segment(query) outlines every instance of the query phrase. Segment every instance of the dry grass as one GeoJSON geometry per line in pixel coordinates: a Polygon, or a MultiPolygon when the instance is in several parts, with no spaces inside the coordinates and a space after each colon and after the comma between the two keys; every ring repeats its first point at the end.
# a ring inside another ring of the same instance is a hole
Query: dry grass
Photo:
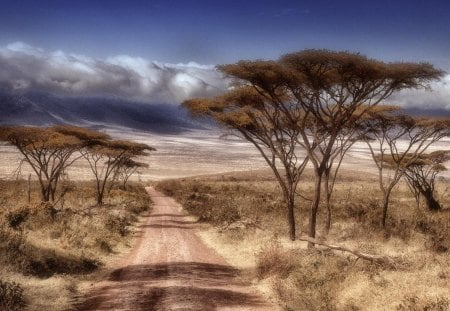
{"type": "Polygon", "coordinates": [[[0,181],[0,198],[1,202],[0,217],[0,272],[4,281],[15,281],[23,290],[23,303],[27,302],[28,310],[66,310],[70,305],[71,301],[77,294],[77,287],[80,282],[96,278],[104,264],[109,262],[114,253],[122,250],[128,244],[131,237],[129,233],[132,224],[137,221],[139,214],[149,208],[149,201],[145,191],[141,186],[131,185],[127,190],[113,189],[105,206],[95,206],[95,191],[91,182],[65,182],[65,196],[55,205],[39,202],[38,185],[33,184],[31,202],[28,202],[27,185],[26,181],[0,181]]]}
{"type": "MultiPolygon", "coordinates": [[[[450,298],[450,209],[449,183],[441,180],[437,191],[445,210],[438,213],[432,213],[422,208],[417,208],[413,199],[404,184],[397,187],[391,201],[387,229],[381,228],[381,194],[378,189],[376,177],[370,175],[362,177],[356,172],[346,171],[337,183],[333,201],[333,225],[328,237],[323,232],[325,215],[324,210],[320,210],[318,234],[321,238],[366,252],[394,257],[397,263],[396,269],[357,259],[349,254],[322,249],[308,250],[303,242],[290,242],[287,238],[286,218],[279,189],[268,172],[228,174],[159,182],[157,188],[174,197],[192,214],[216,227],[201,234],[207,243],[235,265],[253,271],[251,275],[261,287],[269,284],[271,294],[275,296],[283,310],[448,310],[450,298]]],[[[309,202],[299,197],[296,212],[298,233],[306,229],[309,202]]],[[[300,191],[306,198],[313,187],[307,174],[300,191]]]]}

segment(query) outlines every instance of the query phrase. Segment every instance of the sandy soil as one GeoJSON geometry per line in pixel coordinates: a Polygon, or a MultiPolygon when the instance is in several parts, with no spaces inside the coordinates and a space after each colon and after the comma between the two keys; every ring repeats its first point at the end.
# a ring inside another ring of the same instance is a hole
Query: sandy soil
{"type": "Polygon", "coordinates": [[[270,306],[259,293],[240,277],[240,271],[230,265],[212,249],[208,248],[196,234],[196,229],[199,225],[189,216],[184,213],[182,207],[172,199],[163,195],[152,188],[146,188],[154,203],[152,213],[145,216],[145,220],[140,226],[139,236],[131,253],[124,258],[116,270],[112,272],[108,280],[97,285],[87,295],[82,303],[77,306],[77,310],[274,310],[275,306],[270,306]]]}

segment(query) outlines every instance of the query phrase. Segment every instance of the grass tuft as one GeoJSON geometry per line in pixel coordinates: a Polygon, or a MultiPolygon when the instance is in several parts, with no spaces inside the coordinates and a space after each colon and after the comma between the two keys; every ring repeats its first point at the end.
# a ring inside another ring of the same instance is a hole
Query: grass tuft
{"type": "Polygon", "coordinates": [[[24,295],[24,291],[22,287],[18,284],[14,282],[9,282],[0,280],[0,310],[9,311],[23,310],[26,305],[24,295]]]}

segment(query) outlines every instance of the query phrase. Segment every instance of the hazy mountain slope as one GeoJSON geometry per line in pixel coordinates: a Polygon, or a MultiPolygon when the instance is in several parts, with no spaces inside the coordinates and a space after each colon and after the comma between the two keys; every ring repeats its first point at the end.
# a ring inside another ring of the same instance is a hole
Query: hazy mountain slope
{"type": "Polygon", "coordinates": [[[27,125],[46,125],[66,123],[81,125],[120,126],[153,132],[174,133],[201,127],[198,123],[191,119],[185,110],[176,105],[166,104],[148,104],[107,97],[61,97],[43,93],[28,93],[22,94],[0,93],[0,124],[27,125]]]}

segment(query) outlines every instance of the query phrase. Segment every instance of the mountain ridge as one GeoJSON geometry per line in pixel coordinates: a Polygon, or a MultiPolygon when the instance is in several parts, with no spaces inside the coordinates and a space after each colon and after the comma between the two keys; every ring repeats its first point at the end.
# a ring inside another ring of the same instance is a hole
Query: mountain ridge
{"type": "Polygon", "coordinates": [[[105,125],[118,126],[158,133],[179,133],[185,131],[204,128],[201,124],[190,118],[187,110],[176,105],[164,103],[145,103],[114,97],[67,97],[38,92],[16,93],[0,92],[0,125],[21,125],[44,126],[59,124],[68,124],[93,127],[105,125]]]}

